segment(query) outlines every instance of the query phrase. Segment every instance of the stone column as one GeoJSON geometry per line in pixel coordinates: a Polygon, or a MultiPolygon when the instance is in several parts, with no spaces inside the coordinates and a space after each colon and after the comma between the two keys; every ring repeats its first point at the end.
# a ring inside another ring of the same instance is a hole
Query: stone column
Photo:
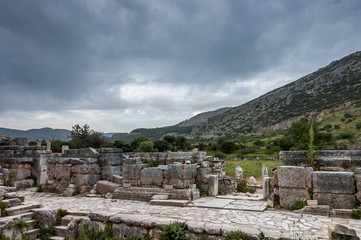
{"type": "Polygon", "coordinates": [[[37,146],[41,146],[42,140],[43,139],[38,139],[36,140],[37,146]]]}
{"type": "Polygon", "coordinates": [[[239,166],[238,165],[235,169],[235,177],[237,181],[240,180],[244,179],[243,178],[243,169],[239,166]]]}
{"type": "Polygon", "coordinates": [[[264,178],[269,176],[268,173],[268,169],[266,165],[264,164],[262,164],[262,179],[264,179],[264,178]]]}
{"type": "Polygon", "coordinates": [[[69,150],[69,146],[67,145],[62,145],[62,152],[60,153],[65,154],[63,153],[67,150],[69,150]]]}
{"type": "Polygon", "coordinates": [[[269,177],[264,177],[263,180],[262,189],[263,187],[263,199],[266,200],[268,199],[271,193],[270,190],[270,182],[271,178],[269,177]]]}
{"type": "Polygon", "coordinates": [[[208,190],[209,196],[213,196],[214,197],[218,195],[218,176],[216,175],[210,175],[208,179],[208,190]]]}
{"type": "Polygon", "coordinates": [[[47,151],[51,151],[51,144],[52,140],[50,139],[48,139],[47,144],[47,151]]]}

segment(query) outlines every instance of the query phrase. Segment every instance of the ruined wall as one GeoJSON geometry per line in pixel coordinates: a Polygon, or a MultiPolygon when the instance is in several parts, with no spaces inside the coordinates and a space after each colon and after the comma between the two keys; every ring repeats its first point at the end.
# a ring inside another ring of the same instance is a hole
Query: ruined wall
{"type": "MultiPolygon", "coordinates": [[[[361,150],[316,150],[315,153],[317,157],[317,161],[324,167],[338,167],[342,168],[361,167],[361,150]]],[[[281,151],[279,158],[281,166],[300,166],[308,161],[305,156],[305,151],[281,151]]]]}
{"type": "Polygon", "coordinates": [[[275,185],[276,189],[274,192],[279,194],[280,206],[284,208],[291,209],[296,203],[305,201],[306,200],[317,200],[319,205],[326,205],[336,209],[350,209],[354,207],[355,200],[361,201],[361,168],[356,168],[355,172],[342,172],[320,171],[313,171],[312,168],[289,166],[281,166],[277,168],[277,182],[275,185]]]}
{"type": "Polygon", "coordinates": [[[166,165],[174,163],[186,163],[184,162],[189,161],[192,163],[200,163],[204,160],[206,156],[206,152],[200,152],[196,151],[198,152],[138,152],[140,153],[134,152],[130,152],[124,153],[124,158],[138,158],[144,163],[157,162],[161,165],[166,165]]]}

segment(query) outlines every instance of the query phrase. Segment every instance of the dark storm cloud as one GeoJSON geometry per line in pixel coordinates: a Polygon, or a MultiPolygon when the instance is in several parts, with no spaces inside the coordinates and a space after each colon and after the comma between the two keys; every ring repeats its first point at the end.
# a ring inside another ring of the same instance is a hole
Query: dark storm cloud
{"type": "MultiPolygon", "coordinates": [[[[306,74],[334,60],[359,49],[361,34],[358,30],[361,19],[361,2],[357,0],[343,1],[196,1],[145,1],[136,0],[114,1],[15,1],[5,0],[0,2],[0,66],[1,102],[0,109],[29,110],[110,109],[122,109],[144,105],[169,109],[177,108],[192,110],[214,106],[216,102],[229,106],[241,104],[236,97],[242,92],[230,93],[229,97],[203,99],[202,103],[196,98],[192,101],[179,102],[176,97],[166,102],[158,95],[132,102],[132,96],[124,97],[124,93],[118,91],[130,84],[145,86],[149,84],[160,87],[164,84],[172,86],[175,96],[179,86],[190,85],[189,100],[200,90],[214,92],[226,84],[248,81],[260,72],[267,72],[277,69],[290,75],[306,74]]],[[[240,88],[244,95],[252,90],[247,88],[240,88]]]]}

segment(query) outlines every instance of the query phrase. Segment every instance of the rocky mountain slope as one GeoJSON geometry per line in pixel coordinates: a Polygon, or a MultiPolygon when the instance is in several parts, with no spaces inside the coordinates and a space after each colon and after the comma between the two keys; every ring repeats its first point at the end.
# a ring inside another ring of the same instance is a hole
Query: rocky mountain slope
{"type": "Polygon", "coordinates": [[[193,128],[192,133],[192,137],[201,137],[208,138],[227,134],[234,135],[253,133],[263,133],[269,131],[286,128],[290,126],[292,122],[303,117],[314,117],[316,118],[331,109],[336,108],[348,103],[361,101],[361,52],[356,52],[330,64],[296,81],[282,87],[274,90],[260,97],[221,114],[210,118],[204,123],[193,128]]]}

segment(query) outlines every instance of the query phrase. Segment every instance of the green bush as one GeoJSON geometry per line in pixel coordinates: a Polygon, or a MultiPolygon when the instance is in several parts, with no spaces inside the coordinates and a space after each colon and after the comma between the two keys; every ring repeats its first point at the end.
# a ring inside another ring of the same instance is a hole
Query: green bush
{"type": "Polygon", "coordinates": [[[297,202],[293,207],[292,205],[291,210],[298,210],[304,208],[306,205],[307,207],[307,201],[299,201],[301,202],[297,202]]]}
{"type": "Polygon", "coordinates": [[[160,237],[160,240],[184,240],[188,239],[187,234],[186,236],[187,225],[183,222],[175,222],[173,223],[168,225],[163,228],[163,232],[160,237]]]}
{"type": "Polygon", "coordinates": [[[56,230],[54,225],[53,225],[48,228],[41,228],[39,231],[38,237],[42,240],[49,240],[51,236],[55,236],[56,234],[56,230]]]}
{"type": "Polygon", "coordinates": [[[63,217],[68,214],[67,210],[65,210],[60,208],[60,209],[57,210],[57,214],[56,218],[55,225],[60,225],[61,223],[61,221],[62,217],[63,217]]]}
{"type": "Polygon", "coordinates": [[[357,219],[361,219],[361,210],[359,209],[353,209],[350,215],[351,215],[352,218],[357,219]]]}
{"type": "Polygon", "coordinates": [[[208,196],[208,192],[201,187],[200,185],[196,184],[197,189],[199,190],[200,194],[201,197],[208,196]]]}
{"type": "Polygon", "coordinates": [[[221,152],[216,152],[214,155],[214,157],[218,157],[220,159],[225,159],[226,158],[226,154],[225,154],[221,152]]]}
{"type": "Polygon", "coordinates": [[[240,180],[237,184],[237,191],[240,192],[247,193],[245,192],[253,193],[251,194],[255,193],[256,189],[252,187],[248,187],[247,185],[247,181],[245,180],[240,180]]]}
{"type": "Polygon", "coordinates": [[[240,231],[234,231],[229,233],[228,233],[225,238],[225,240],[247,240],[248,238],[246,234],[244,232],[240,231]]]}
{"type": "Polygon", "coordinates": [[[7,213],[5,209],[7,208],[8,204],[9,203],[5,202],[0,201],[1,216],[3,217],[8,215],[7,214],[7,213]]]}
{"type": "Polygon", "coordinates": [[[224,186],[219,186],[218,189],[218,195],[227,195],[228,191],[227,193],[227,188],[224,186]]]}

